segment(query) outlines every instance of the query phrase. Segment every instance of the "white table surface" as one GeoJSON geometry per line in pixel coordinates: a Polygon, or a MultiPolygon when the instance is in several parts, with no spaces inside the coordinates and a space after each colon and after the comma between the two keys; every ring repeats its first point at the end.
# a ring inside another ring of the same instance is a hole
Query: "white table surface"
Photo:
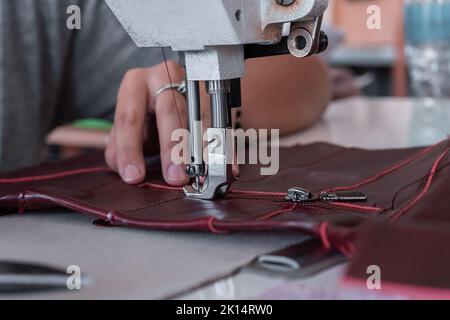
{"type": "MultiPolygon", "coordinates": [[[[234,268],[245,264],[257,256],[302,240],[303,236],[296,234],[241,234],[222,236],[199,233],[177,233],[115,228],[100,229],[92,225],[92,219],[78,214],[60,212],[29,213],[25,216],[16,215],[0,217],[0,260],[33,261],[63,268],[72,264],[79,265],[93,280],[92,284],[76,292],[63,291],[22,296],[0,296],[6,298],[70,299],[75,298],[90,299],[94,298],[107,299],[126,298],[141,299],[166,297],[195,286],[206,280],[225,274],[234,268]]],[[[300,133],[284,138],[282,142],[283,146],[320,141],[369,148],[395,148],[429,144],[443,139],[450,130],[450,105],[433,110],[419,105],[408,99],[373,99],[355,98],[338,102],[330,106],[322,121],[313,127],[300,133]]],[[[341,294],[338,287],[340,275],[345,271],[345,266],[339,266],[304,281],[290,281],[287,288],[279,286],[287,283],[279,277],[271,277],[245,272],[191,292],[181,298],[203,299],[208,298],[236,299],[275,296],[297,298],[311,297],[311,292],[331,298],[351,297],[351,294],[341,294]]]]}

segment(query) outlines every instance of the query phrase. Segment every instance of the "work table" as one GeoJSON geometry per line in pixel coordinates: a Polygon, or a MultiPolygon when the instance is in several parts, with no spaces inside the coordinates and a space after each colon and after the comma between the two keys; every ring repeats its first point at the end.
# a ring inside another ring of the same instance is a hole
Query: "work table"
{"type": "MultiPolygon", "coordinates": [[[[287,287],[282,277],[256,274],[246,271],[234,276],[226,277],[233,270],[248,263],[257,256],[305,240],[307,236],[292,233],[286,234],[235,234],[226,236],[189,232],[179,233],[117,228],[101,228],[92,224],[92,218],[62,210],[55,210],[0,217],[0,260],[10,260],[40,263],[65,269],[68,265],[78,265],[84,274],[89,276],[90,283],[80,291],[57,291],[48,293],[0,297],[5,298],[72,299],[145,299],[174,297],[183,292],[182,298],[203,299],[239,299],[263,297],[300,298],[327,297],[331,298],[373,297],[368,293],[341,292],[339,288],[340,275],[345,271],[345,265],[340,265],[311,278],[303,280],[291,280],[287,287]],[[198,289],[198,285],[225,275],[222,280],[198,289]]],[[[318,141],[371,149],[398,148],[431,144],[443,139],[450,131],[450,103],[441,104],[439,108],[428,107],[409,99],[390,98],[368,99],[359,97],[336,102],[331,105],[321,121],[309,129],[283,138],[281,142],[282,146],[291,146],[300,143],[304,144],[318,141]]]]}

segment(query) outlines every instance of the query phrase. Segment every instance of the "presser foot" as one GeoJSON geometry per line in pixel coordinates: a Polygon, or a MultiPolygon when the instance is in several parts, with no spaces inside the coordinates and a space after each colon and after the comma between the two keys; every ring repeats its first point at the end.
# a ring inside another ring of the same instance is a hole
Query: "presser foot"
{"type": "Polygon", "coordinates": [[[207,159],[208,163],[206,172],[201,172],[204,170],[196,170],[195,165],[191,166],[194,170],[187,170],[192,172],[191,178],[195,181],[183,189],[188,198],[192,198],[206,200],[212,200],[223,197],[226,195],[231,185],[235,181],[232,171],[232,161],[229,160],[233,158],[233,147],[232,143],[227,144],[227,142],[234,141],[229,137],[227,137],[227,129],[212,128],[208,130],[208,155],[207,159]],[[205,173],[200,176],[199,172],[205,173]]]}
{"type": "Polygon", "coordinates": [[[231,184],[227,183],[222,183],[218,184],[216,183],[213,187],[210,183],[206,183],[198,187],[197,188],[196,184],[190,185],[184,187],[184,192],[188,198],[204,200],[214,200],[218,198],[223,198],[227,193],[229,189],[231,184]]]}

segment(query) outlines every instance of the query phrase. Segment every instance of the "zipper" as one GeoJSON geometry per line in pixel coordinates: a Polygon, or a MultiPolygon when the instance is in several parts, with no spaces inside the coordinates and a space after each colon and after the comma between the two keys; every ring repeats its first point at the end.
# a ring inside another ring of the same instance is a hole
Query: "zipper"
{"type": "Polygon", "coordinates": [[[272,202],[295,203],[299,207],[316,207],[332,211],[343,211],[341,210],[360,212],[378,212],[383,210],[382,208],[378,208],[360,205],[351,203],[360,202],[365,202],[369,199],[366,194],[361,192],[321,192],[315,193],[303,188],[296,187],[294,188],[290,188],[287,193],[267,192],[244,191],[236,190],[232,190],[226,195],[225,199],[263,200],[272,202]]]}
{"type": "MultiPolygon", "coordinates": [[[[342,210],[358,212],[381,212],[383,208],[370,207],[351,203],[360,202],[364,202],[368,200],[367,195],[361,192],[348,192],[344,191],[336,192],[321,192],[315,193],[303,188],[296,187],[288,189],[287,193],[283,192],[246,191],[242,190],[230,190],[223,199],[238,200],[260,200],[277,203],[295,203],[299,207],[316,207],[332,211],[342,211],[342,210]]],[[[169,191],[177,191],[182,192],[181,188],[168,187],[155,184],[146,183],[141,186],[162,190],[169,191]]]]}
{"type": "Polygon", "coordinates": [[[314,193],[302,188],[292,188],[288,190],[288,194],[286,200],[299,203],[315,201],[319,200],[323,201],[336,202],[364,202],[368,199],[367,195],[361,192],[343,192],[324,192],[314,193]]]}
{"type": "Polygon", "coordinates": [[[230,191],[225,198],[230,199],[266,200],[276,202],[312,203],[317,201],[330,202],[363,202],[368,200],[367,195],[361,192],[324,192],[314,193],[306,189],[297,187],[295,188],[290,188],[287,193],[263,192],[242,191],[236,190],[230,190],[230,191]]]}

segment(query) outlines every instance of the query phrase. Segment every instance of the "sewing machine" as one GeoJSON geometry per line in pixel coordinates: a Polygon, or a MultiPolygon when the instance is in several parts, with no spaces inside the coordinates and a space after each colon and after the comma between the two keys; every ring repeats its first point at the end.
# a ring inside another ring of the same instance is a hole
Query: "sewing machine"
{"type": "Polygon", "coordinates": [[[187,171],[193,182],[184,188],[187,197],[211,200],[226,194],[233,179],[232,170],[233,142],[227,132],[231,125],[231,108],[241,107],[241,95],[240,80],[245,74],[244,61],[248,59],[289,53],[300,59],[324,51],[328,44],[327,36],[321,31],[322,17],[328,5],[328,0],[172,0],[168,1],[152,0],[105,0],[132,38],[139,47],[169,47],[175,51],[180,52],[186,68],[187,86],[187,100],[189,120],[191,161],[187,171]],[[202,133],[199,88],[199,81],[205,81],[207,91],[211,98],[211,127],[207,130],[208,156],[208,166],[203,157],[203,137],[202,133]],[[288,37],[283,37],[283,27],[290,22],[290,31],[288,37]]]}

